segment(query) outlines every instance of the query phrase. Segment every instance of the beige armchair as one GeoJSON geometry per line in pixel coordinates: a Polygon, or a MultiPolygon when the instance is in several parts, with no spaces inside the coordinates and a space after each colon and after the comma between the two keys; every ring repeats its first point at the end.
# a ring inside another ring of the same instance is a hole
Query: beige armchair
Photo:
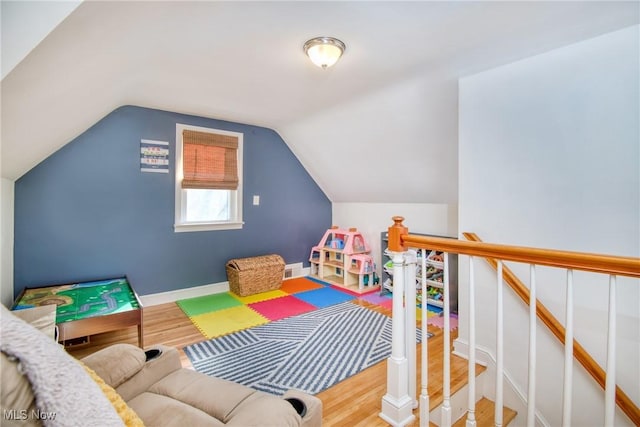
{"type": "Polygon", "coordinates": [[[157,352],[149,351],[145,352],[135,346],[127,344],[116,344],[82,359],[85,364],[96,372],[107,384],[111,385],[146,424],[150,426],[266,426],[321,426],[322,402],[315,397],[302,392],[291,390],[281,398],[266,394],[238,384],[182,368],[177,350],[167,346],[157,346],[157,352]]]}
{"type": "Polygon", "coordinates": [[[46,314],[46,321],[30,318],[21,313],[22,320],[0,304],[0,364],[2,383],[0,390],[0,424],[4,426],[101,426],[140,425],[140,420],[148,427],[197,426],[320,426],[322,421],[322,403],[318,398],[299,391],[289,390],[282,398],[257,391],[239,384],[212,377],[181,367],[178,351],[172,347],[161,346],[146,352],[131,344],[117,344],[99,351],[85,358],[79,363],[51,338],[51,314],[46,314]]]}

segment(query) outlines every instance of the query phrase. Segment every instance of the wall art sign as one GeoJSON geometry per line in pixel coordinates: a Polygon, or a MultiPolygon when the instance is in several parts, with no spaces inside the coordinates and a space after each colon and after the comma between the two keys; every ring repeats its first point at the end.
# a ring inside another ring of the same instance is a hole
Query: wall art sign
{"type": "Polygon", "coordinates": [[[140,144],[140,164],[142,172],[167,173],[169,172],[169,142],[141,139],[140,144]]]}

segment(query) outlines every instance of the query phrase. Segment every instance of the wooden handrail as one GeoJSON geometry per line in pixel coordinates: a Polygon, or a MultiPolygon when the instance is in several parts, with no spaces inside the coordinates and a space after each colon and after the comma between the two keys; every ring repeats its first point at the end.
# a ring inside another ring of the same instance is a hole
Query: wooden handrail
{"type": "Polygon", "coordinates": [[[427,236],[420,236],[408,234],[407,228],[402,225],[403,217],[393,217],[394,225],[389,228],[388,245],[389,250],[401,252],[408,247],[415,247],[426,248],[446,252],[489,258],[562,268],[640,278],[640,258],[625,257],[566,251],[533,248],[527,247],[504,245],[427,236]]]}
{"type": "MultiPolygon", "coordinates": [[[[497,269],[496,259],[568,269],[572,269],[612,275],[616,275],[640,278],[640,258],[612,256],[578,252],[564,251],[484,243],[474,233],[462,233],[469,241],[462,241],[456,239],[411,235],[403,223],[404,218],[400,216],[393,216],[394,224],[389,228],[388,239],[388,250],[396,252],[404,252],[408,247],[421,248],[485,258],[493,267],[497,269]]],[[[574,356],[604,390],[606,373],[574,338],[573,342],[574,356]]],[[[565,343],[565,329],[543,304],[537,303],[536,312],[538,317],[561,342],[565,343]]],[[[640,426],[640,410],[630,398],[616,385],[616,403],[635,425],[640,426]]],[[[521,299],[528,305],[529,301],[529,290],[513,273],[509,268],[503,265],[503,275],[505,280],[521,299]]]]}
{"type": "MultiPolygon", "coordinates": [[[[575,338],[573,341],[573,353],[574,357],[604,390],[605,387],[606,373],[575,338]]],[[[564,346],[565,343],[565,329],[562,325],[544,305],[536,300],[536,310],[537,316],[542,322],[564,346]]],[[[624,391],[620,387],[616,385],[616,393],[615,400],[617,405],[630,419],[636,425],[640,425],[640,410],[624,391]]],[[[528,305],[529,301],[530,293],[529,289],[507,266],[503,265],[503,276],[505,281],[518,296],[528,305]]],[[[478,242],[482,243],[482,240],[474,233],[463,232],[464,237],[470,241],[478,242]]],[[[492,258],[485,258],[488,263],[492,266],[494,270],[497,270],[497,261],[492,258]]]]}

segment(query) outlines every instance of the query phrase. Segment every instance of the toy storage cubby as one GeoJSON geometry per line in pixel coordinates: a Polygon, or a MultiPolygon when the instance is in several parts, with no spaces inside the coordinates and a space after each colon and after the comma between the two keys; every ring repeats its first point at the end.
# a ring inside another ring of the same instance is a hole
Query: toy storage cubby
{"type": "MultiPolygon", "coordinates": [[[[448,256],[450,298],[449,299],[449,308],[451,312],[456,313],[458,305],[458,283],[457,279],[458,263],[456,254],[444,254],[438,251],[432,251],[426,250],[427,257],[426,262],[426,286],[427,295],[421,295],[421,287],[422,259],[418,250],[418,260],[416,272],[416,293],[417,303],[421,303],[424,299],[427,304],[439,308],[443,308],[444,296],[444,256],[448,256]]],[[[383,288],[381,292],[392,292],[393,288],[392,265],[391,256],[387,250],[388,244],[388,232],[381,232],[382,272],[381,280],[383,288]]],[[[417,234],[422,236],[445,237],[425,234],[417,234]]]]}
{"type": "Polygon", "coordinates": [[[361,233],[354,227],[347,230],[334,226],[325,232],[318,245],[313,247],[309,258],[311,275],[336,286],[345,288],[356,293],[366,293],[377,290],[379,287],[374,281],[375,264],[372,257],[370,248],[361,233]]]}

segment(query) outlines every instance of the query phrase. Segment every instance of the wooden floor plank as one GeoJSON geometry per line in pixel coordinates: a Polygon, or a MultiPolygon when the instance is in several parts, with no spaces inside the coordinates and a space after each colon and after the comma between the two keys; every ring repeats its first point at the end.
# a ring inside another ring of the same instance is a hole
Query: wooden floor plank
{"type": "MultiPolygon", "coordinates": [[[[476,424],[480,426],[492,426],[496,424],[494,422],[495,418],[495,403],[489,399],[483,398],[476,403],[475,416],[476,424]]],[[[504,407],[503,410],[503,425],[507,426],[518,414],[510,408],[504,407]]],[[[464,427],[466,424],[466,415],[452,425],[455,427],[464,427]]]]}

